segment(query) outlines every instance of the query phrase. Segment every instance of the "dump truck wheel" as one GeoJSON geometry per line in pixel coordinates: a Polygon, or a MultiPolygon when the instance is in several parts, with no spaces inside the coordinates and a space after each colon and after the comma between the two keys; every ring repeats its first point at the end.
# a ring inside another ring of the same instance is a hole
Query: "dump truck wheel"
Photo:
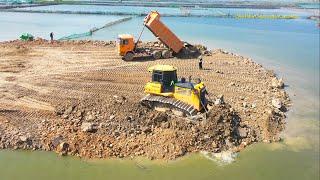
{"type": "Polygon", "coordinates": [[[135,55],[131,52],[127,52],[125,56],[124,55],[124,59],[125,61],[129,61],[133,60],[134,56],[135,55]]]}
{"type": "Polygon", "coordinates": [[[171,52],[169,50],[166,50],[162,51],[162,57],[165,59],[167,59],[171,57],[171,52]]]}
{"type": "Polygon", "coordinates": [[[154,51],[152,54],[153,58],[156,59],[160,59],[161,57],[161,52],[159,51],[154,51]]]}

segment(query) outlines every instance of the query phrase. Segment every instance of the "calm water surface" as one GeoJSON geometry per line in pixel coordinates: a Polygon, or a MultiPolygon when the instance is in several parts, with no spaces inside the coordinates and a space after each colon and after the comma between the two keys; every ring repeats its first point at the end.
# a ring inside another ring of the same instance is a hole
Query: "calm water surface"
{"type": "Polygon", "coordinates": [[[34,36],[49,39],[50,32],[54,32],[56,39],[75,33],[83,33],[89,31],[89,29],[96,27],[100,27],[107,23],[122,18],[119,16],[107,16],[91,15],[55,14],[54,15],[50,14],[21,13],[20,13],[4,12],[0,12],[0,41],[16,39],[23,33],[27,32],[33,34],[34,36]]]}
{"type": "Polygon", "coordinates": [[[77,11],[88,12],[99,12],[122,13],[135,13],[133,14],[147,13],[155,9],[159,12],[163,14],[172,15],[178,15],[185,14],[186,12],[192,15],[224,15],[229,14],[233,15],[238,14],[236,15],[243,14],[255,14],[274,15],[272,14],[281,15],[291,15],[304,16],[308,14],[304,12],[295,11],[287,9],[257,9],[235,8],[193,8],[191,9],[167,7],[149,7],[117,6],[111,6],[89,5],[54,5],[52,6],[40,6],[36,7],[18,8],[21,9],[33,11],[37,10],[46,11],[69,11],[73,12],[77,11]]]}
{"type": "MultiPolygon", "coordinates": [[[[102,179],[106,177],[114,179],[237,179],[319,179],[319,44],[319,29],[314,21],[304,19],[288,20],[256,20],[248,19],[238,20],[234,19],[169,17],[162,20],[182,39],[194,43],[203,43],[212,48],[223,48],[252,58],[266,67],[275,70],[280,77],[284,77],[288,90],[293,101],[293,106],[288,114],[286,129],[283,133],[284,141],[280,143],[264,144],[259,144],[251,146],[239,154],[235,162],[228,164],[222,164],[211,160],[200,154],[194,154],[173,162],[148,161],[144,159],[126,160],[110,160],[86,161],[71,157],[58,157],[54,153],[36,152],[0,151],[0,169],[1,179],[54,179],[60,178],[67,179],[102,179]]],[[[15,39],[22,31],[45,37],[51,30],[62,36],[80,32],[85,32],[89,29],[119,17],[107,16],[69,15],[49,14],[6,13],[0,11],[0,40],[15,39]]],[[[119,33],[129,33],[137,36],[142,28],[142,18],[137,17],[127,22],[97,32],[86,39],[93,39],[106,40],[115,39],[119,33]]],[[[155,40],[151,33],[146,30],[141,40],[155,40]]]]}

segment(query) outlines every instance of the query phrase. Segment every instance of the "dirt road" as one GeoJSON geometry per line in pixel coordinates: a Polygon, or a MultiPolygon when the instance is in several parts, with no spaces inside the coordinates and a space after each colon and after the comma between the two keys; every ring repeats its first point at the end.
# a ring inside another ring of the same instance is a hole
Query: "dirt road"
{"type": "Polygon", "coordinates": [[[212,56],[204,56],[204,70],[198,70],[197,59],[172,59],[148,61],[125,62],[116,54],[114,42],[80,41],[56,42],[52,43],[42,40],[37,40],[32,42],[24,42],[16,41],[0,43],[0,148],[27,149],[38,149],[56,151],[62,154],[69,154],[84,157],[121,157],[144,156],[159,159],[174,159],[187,153],[203,150],[215,152],[226,150],[238,151],[253,142],[262,141],[266,142],[279,140],[279,133],[284,127],[285,112],[290,102],[281,80],[277,79],[272,71],[265,70],[261,65],[255,63],[249,59],[220,50],[212,51],[212,56]],[[200,78],[204,81],[213,101],[222,95],[225,103],[213,106],[209,118],[205,121],[191,122],[167,112],[158,112],[139,105],[139,101],[144,95],[143,90],[144,84],[150,80],[150,75],[147,71],[148,67],[156,64],[169,64],[177,67],[179,76],[188,78],[191,74],[193,79],[200,78]]]}

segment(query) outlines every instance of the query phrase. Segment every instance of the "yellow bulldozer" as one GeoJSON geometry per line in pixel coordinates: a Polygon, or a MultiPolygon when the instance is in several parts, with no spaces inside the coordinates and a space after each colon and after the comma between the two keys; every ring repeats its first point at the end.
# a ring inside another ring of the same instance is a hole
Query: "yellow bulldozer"
{"type": "Polygon", "coordinates": [[[160,104],[168,107],[171,109],[176,109],[180,111],[189,116],[193,116],[202,111],[207,111],[207,102],[206,96],[207,92],[204,84],[199,78],[197,83],[192,83],[190,79],[187,82],[183,77],[179,82],[177,76],[177,68],[173,66],[169,65],[156,65],[149,68],[148,71],[152,73],[152,80],[146,84],[144,90],[147,95],[141,99],[142,104],[146,105],[150,107],[154,107],[160,104]]]}

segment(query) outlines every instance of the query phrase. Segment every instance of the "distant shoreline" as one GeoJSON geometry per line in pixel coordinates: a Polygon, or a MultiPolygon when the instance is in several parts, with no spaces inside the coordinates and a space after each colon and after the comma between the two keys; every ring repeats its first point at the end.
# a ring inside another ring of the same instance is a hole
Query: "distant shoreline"
{"type": "Polygon", "coordinates": [[[72,1],[54,2],[46,1],[44,2],[27,3],[21,4],[17,3],[13,4],[0,3],[0,9],[5,9],[31,7],[37,6],[56,5],[90,5],[113,6],[130,6],[153,7],[169,7],[202,8],[239,8],[262,9],[269,9],[292,8],[303,8],[304,3],[296,3],[272,2],[268,3],[264,2],[229,2],[231,1],[226,2],[222,1],[214,2],[191,2],[187,1],[181,2],[173,2],[167,1],[163,2],[152,2],[130,1],[103,1],[99,2],[93,1],[72,1]]]}
{"type": "MultiPolygon", "coordinates": [[[[162,13],[161,16],[164,17],[206,17],[221,18],[225,18],[246,19],[296,19],[300,18],[300,17],[292,15],[272,15],[252,14],[225,14],[221,15],[207,14],[202,15],[192,14],[170,14],[162,13]]],[[[124,12],[108,12],[98,11],[94,12],[86,11],[64,11],[58,10],[54,11],[50,10],[34,10],[14,9],[4,10],[7,12],[14,12],[33,13],[37,13],[58,14],[76,14],[97,15],[105,15],[126,16],[139,16],[143,17],[147,15],[147,13],[124,12]]]]}

